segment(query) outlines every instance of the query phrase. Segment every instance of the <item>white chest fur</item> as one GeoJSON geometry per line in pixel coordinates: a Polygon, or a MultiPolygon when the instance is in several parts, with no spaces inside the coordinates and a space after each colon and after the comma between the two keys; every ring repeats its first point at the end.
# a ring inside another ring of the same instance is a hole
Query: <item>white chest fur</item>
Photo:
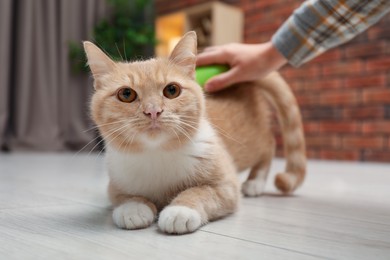
{"type": "Polygon", "coordinates": [[[215,143],[215,133],[209,123],[205,121],[200,124],[199,128],[192,141],[188,143],[179,149],[172,151],[166,151],[158,147],[149,149],[141,153],[123,153],[118,151],[111,147],[107,147],[106,159],[110,178],[121,191],[127,194],[143,196],[150,199],[158,201],[164,193],[172,187],[185,183],[187,179],[197,173],[200,168],[204,167],[201,163],[198,158],[208,158],[213,151],[212,144],[215,143]]]}

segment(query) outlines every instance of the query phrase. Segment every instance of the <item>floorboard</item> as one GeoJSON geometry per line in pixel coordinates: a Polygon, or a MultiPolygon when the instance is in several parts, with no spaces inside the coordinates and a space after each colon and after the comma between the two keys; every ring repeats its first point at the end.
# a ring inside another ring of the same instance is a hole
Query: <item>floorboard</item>
{"type": "MultiPolygon", "coordinates": [[[[144,230],[128,231],[117,229],[112,223],[110,205],[106,195],[107,176],[104,169],[103,157],[95,154],[0,154],[0,259],[390,259],[390,164],[366,163],[351,163],[328,161],[309,161],[309,174],[304,184],[293,196],[285,197],[280,195],[273,186],[274,173],[283,170],[284,161],[278,158],[274,161],[266,187],[266,194],[257,198],[243,198],[238,213],[209,224],[192,234],[181,236],[173,236],[160,233],[155,225],[144,230]]],[[[245,179],[245,173],[239,177],[245,179]]]]}

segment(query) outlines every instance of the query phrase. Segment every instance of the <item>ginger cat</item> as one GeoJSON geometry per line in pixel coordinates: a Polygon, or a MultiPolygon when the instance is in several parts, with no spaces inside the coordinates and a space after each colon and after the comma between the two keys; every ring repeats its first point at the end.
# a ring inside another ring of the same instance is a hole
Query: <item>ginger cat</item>
{"type": "Polygon", "coordinates": [[[242,187],[243,193],[248,196],[257,196],[262,193],[274,151],[275,143],[270,124],[270,109],[266,102],[265,96],[271,101],[277,109],[283,131],[287,161],[286,172],[278,174],[275,181],[276,186],[284,193],[292,193],[304,180],[306,164],[304,138],[299,109],[292,93],[288,86],[279,75],[275,73],[257,82],[236,85],[221,92],[205,97],[201,87],[194,81],[197,43],[195,32],[189,32],[182,38],[168,58],[159,58],[128,63],[122,62],[115,63],[97,47],[88,41],[83,43],[94,79],[94,86],[96,90],[91,103],[92,116],[106,142],[106,158],[110,180],[108,192],[114,207],[113,220],[118,227],[126,229],[136,229],[148,227],[153,223],[159,211],[158,226],[162,232],[179,234],[192,232],[208,222],[225,216],[236,211],[240,197],[240,186],[237,176],[237,172],[250,168],[250,175],[242,187]]]}

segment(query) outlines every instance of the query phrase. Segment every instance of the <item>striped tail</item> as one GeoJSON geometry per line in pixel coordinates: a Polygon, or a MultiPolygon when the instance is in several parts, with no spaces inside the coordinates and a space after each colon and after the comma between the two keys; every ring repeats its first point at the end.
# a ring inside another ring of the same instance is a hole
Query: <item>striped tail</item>
{"type": "Polygon", "coordinates": [[[284,151],[286,159],[285,173],[278,173],[275,179],[275,184],[278,189],[284,193],[292,193],[295,189],[301,185],[304,180],[306,172],[306,155],[305,142],[301,116],[297,102],[290,88],[283,78],[275,73],[265,78],[260,85],[267,99],[275,108],[277,110],[278,120],[281,127],[284,146],[284,151]]]}

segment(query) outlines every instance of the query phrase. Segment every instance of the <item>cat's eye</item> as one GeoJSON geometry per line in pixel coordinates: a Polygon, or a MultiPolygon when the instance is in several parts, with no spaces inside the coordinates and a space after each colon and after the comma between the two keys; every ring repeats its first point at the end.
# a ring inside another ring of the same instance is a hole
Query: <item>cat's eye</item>
{"type": "Polygon", "coordinates": [[[133,102],[137,97],[137,93],[132,89],[128,87],[124,87],[124,88],[119,89],[117,93],[117,97],[120,101],[124,102],[129,103],[133,102]]]}
{"type": "Polygon", "coordinates": [[[173,99],[179,96],[181,92],[181,89],[179,85],[175,83],[170,83],[164,88],[163,92],[164,96],[170,99],[173,99]]]}

